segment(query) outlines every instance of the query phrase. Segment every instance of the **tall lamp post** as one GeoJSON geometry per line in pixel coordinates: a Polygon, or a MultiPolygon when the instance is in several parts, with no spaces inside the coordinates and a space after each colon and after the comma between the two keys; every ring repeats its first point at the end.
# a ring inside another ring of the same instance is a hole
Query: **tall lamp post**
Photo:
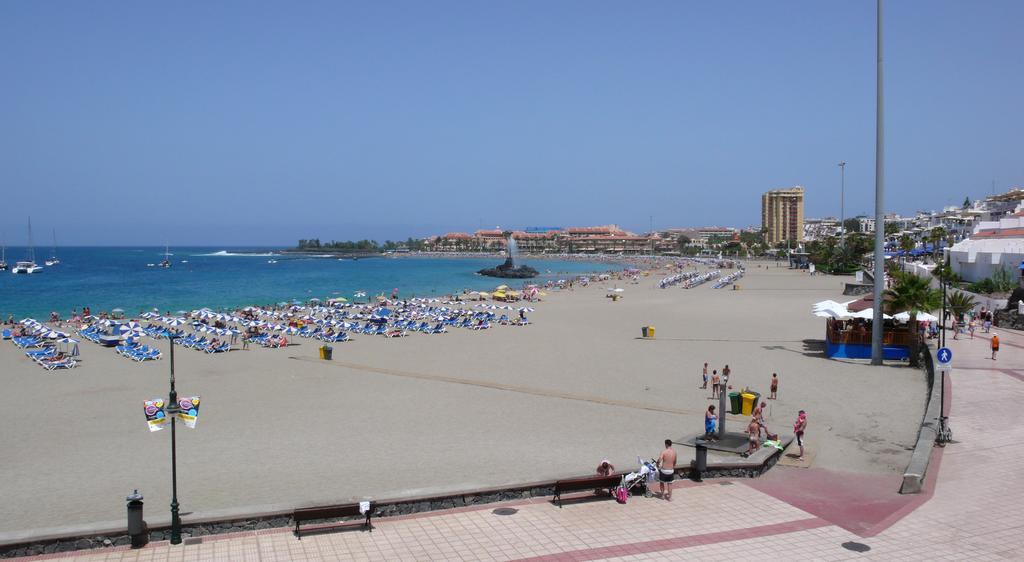
{"type": "Polygon", "coordinates": [[[840,210],[840,242],[845,248],[845,214],[844,210],[845,202],[845,168],[846,162],[842,160],[838,165],[841,170],[841,187],[840,210]]]}
{"type": "Polygon", "coordinates": [[[181,522],[179,512],[179,505],[177,497],[176,474],[176,418],[181,411],[175,387],[174,360],[174,345],[175,337],[172,333],[169,337],[170,347],[170,388],[166,413],[170,419],[171,427],[172,488],[172,498],[170,506],[171,514],[171,531],[170,544],[176,545],[181,543],[181,522]]]}
{"type": "Polygon", "coordinates": [[[883,29],[883,0],[876,0],[876,27],[876,46],[877,50],[876,69],[876,104],[875,207],[874,296],[871,361],[871,365],[881,365],[883,361],[883,287],[885,280],[884,241],[884,116],[883,29]]]}

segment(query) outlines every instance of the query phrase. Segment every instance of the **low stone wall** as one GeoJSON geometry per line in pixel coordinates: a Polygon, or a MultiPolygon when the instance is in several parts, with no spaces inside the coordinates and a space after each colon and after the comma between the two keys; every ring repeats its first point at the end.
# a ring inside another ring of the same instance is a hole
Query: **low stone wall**
{"type": "MultiPolygon", "coordinates": [[[[487,489],[436,496],[429,496],[375,501],[374,519],[510,501],[553,496],[555,481],[545,481],[498,489],[487,489]]],[[[68,536],[36,541],[26,541],[14,544],[0,545],[0,558],[7,558],[126,546],[131,544],[127,533],[108,533],[82,536],[68,536]]],[[[182,536],[188,538],[279,528],[294,528],[294,522],[291,517],[291,511],[255,515],[251,517],[183,523],[182,536]]],[[[761,462],[709,463],[708,470],[702,474],[702,478],[754,478],[763,474],[778,462],[783,451],[777,450],[761,462]]],[[[169,540],[171,531],[168,525],[150,527],[150,542],[169,540]]],[[[693,466],[680,466],[675,473],[684,478],[690,478],[693,466]]],[[[362,520],[360,516],[350,518],[325,520],[320,521],[326,523],[362,520]]]]}
{"type": "Polygon", "coordinates": [[[1024,317],[1015,310],[997,310],[994,319],[994,324],[1001,328],[1007,328],[1017,330],[1024,330],[1024,317]]]}
{"type": "Polygon", "coordinates": [[[921,423],[917,442],[903,477],[903,482],[900,490],[900,494],[913,494],[921,491],[938,433],[942,406],[942,387],[944,383],[941,377],[936,377],[935,360],[935,349],[930,345],[926,343],[925,366],[929,388],[928,401],[925,413],[921,423]]]}

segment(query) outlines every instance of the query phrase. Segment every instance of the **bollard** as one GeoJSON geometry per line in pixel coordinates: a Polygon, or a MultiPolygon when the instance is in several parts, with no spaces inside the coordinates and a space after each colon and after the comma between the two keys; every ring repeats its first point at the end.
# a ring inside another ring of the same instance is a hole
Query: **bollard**
{"type": "Polygon", "coordinates": [[[702,473],[707,470],[707,452],[708,450],[706,446],[698,440],[695,445],[696,450],[696,454],[693,478],[696,482],[702,482],[702,473]]]}
{"type": "Polygon", "coordinates": [[[127,523],[128,533],[131,543],[131,548],[135,549],[144,547],[148,542],[148,526],[143,518],[143,497],[136,488],[133,493],[126,498],[127,504],[127,523]]]}

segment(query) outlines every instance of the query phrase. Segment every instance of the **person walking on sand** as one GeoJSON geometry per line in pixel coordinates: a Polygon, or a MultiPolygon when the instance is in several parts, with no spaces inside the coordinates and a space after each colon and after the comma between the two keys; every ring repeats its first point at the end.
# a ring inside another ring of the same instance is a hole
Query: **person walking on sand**
{"type": "Polygon", "coordinates": [[[721,379],[719,374],[717,370],[713,370],[712,377],[712,394],[711,398],[713,399],[718,397],[720,390],[721,379]]]}
{"type": "Polygon", "coordinates": [[[705,432],[704,439],[708,441],[716,441],[714,435],[717,423],[717,416],[715,413],[715,405],[710,405],[705,415],[705,432]]]}
{"type": "Polygon", "coordinates": [[[807,416],[804,410],[800,410],[797,419],[794,424],[794,433],[796,436],[799,449],[799,456],[797,460],[804,461],[804,443],[803,439],[807,426],[807,416]]]}
{"type": "Polygon", "coordinates": [[[996,357],[999,350],[999,339],[997,333],[992,333],[991,340],[991,359],[996,361],[996,357]]]}
{"type": "Polygon", "coordinates": [[[672,442],[669,438],[664,441],[665,448],[661,453],[657,462],[659,470],[659,480],[661,495],[666,501],[671,501],[672,487],[675,475],[675,470],[677,458],[677,454],[672,447],[672,442]]]}
{"type": "Polygon", "coordinates": [[[776,400],[777,398],[777,393],[779,384],[779,380],[777,374],[773,372],[770,384],[770,395],[769,399],[776,400]]]}
{"type": "Polygon", "coordinates": [[[703,389],[707,389],[708,379],[708,363],[706,362],[704,363],[703,372],[703,383],[702,387],[699,388],[703,389]]]}
{"type": "Polygon", "coordinates": [[[968,322],[968,331],[973,341],[976,329],[976,320],[972,316],[968,322]]]}
{"type": "Polygon", "coordinates": [[[952,330],[954,334],[953,337],[954,340],[958,340],[959,331],[960,329],[960,325],[956,316],[954,315],[952,322],[952,330]]]}

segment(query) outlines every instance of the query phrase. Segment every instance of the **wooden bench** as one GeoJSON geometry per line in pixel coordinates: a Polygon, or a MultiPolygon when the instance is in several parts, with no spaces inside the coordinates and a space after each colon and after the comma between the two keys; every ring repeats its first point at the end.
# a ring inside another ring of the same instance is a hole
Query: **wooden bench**
{"type": "MultiPolygon", "coordinates": [[[[319,507],[301,508],[295,509],[293,513],[293,518],[295,522],[295,528],[294,532],[295,536],[301,539],[300,530],[300,524],[303,522],[322,519],[329,519],[361,515],[359,503],[319,507]]],[[[365,520],[360,527],[372,531],[371,516],[375,508],[375,504],[371,502],[369,508],[365,514],[365,520]]],[[[344,523],[340,523],[334,526],[340,526],[345,525],[344,523]]]]}
{"type": "Polygon", "coordinates": [[[553,501],[557,501],[561,509],[561,494],[565,492],[570,492],[599,489],[604,488],[615,488],[621,483],[621,476],[617,475],[604,476],[597,475],[593,476],[562,480],[558,480],[555,484],[553,501]]]}

